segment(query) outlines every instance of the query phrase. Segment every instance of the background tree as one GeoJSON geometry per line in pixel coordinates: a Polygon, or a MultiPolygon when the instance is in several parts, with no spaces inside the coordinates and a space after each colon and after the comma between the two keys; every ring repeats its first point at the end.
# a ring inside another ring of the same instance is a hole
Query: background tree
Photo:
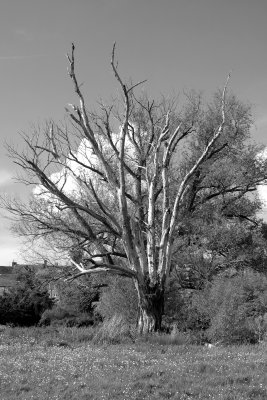
{"type": "Polygon", "coordinates": [[[181,288],[195,289],[199,290],[221,273],[226,272],[231,275],[238,271],[244,270],[250,268],[263,274],[267,274],[266,241],[262,233],[262,222],[255,217],[250,222],[245,219],[233,218],[228,218],[222,215],[217,214],[212,216],[210,214],[207,222],[204,216],[201,219],[197,218],[187,224],[187,233],[184,232],[177,246],[177,250],[174,254],[173,265],[173,278],[177,280],[181,288]]]}
{"type": "Polygon", "coordinates": [[[36,276],[35,271],[29,268],[25,267],[23,269],[17,272],[16,281],[16,285],[8,292],[0,296],[0,324],[11,324],[21,326],[25,326],[36,325],[39,321],[43,312],[47,309],[51,308],[54,300],[49,297],[49,293],[43,285],[41,280],[36,276]]]}
{"type": "Polygon", "coordinates": [[[199,95],[188,95],[186,106],[178,111],[174,102],[164,99],[158,102],[136,94],[137,87],[141,84],[125,83],[120,74],[115,57],[115,45],[112,52],[111,65],[123,97],[109,106],[100,102],[99,111],[89,111],[75,73],[74,45],[72,51],[68,57],[70,77],[79,100],[79,105],[71,104],[68,109],[71,124],[64,126],[48,123],[43,132],[37,129],[33,136],[25,135],[27,149],[23,152],[9,148],[10,155],[26,174],[25,183],[35,185],[30,201],[24,204],[16,200],[5,203],[6,207],[19,218],[19,234],[55,242],[58,249],[79,249],[80,255],[78,261],[71,257],[71,263],[78,269],[73,278],[93,273],[108,272],[133,279],[138,294],[139,310],[138,331],[145,332],[160,329],[164,306],[164,296],[166,280],[170,272],[174,249],[178,249],[176,241],[190,218],[195,218],[199,210],[206,204],[213,205],[214,199],[221,203],[221,211],[233,207],[259,184],[266,181],[266,162],[254,159],[260,148],[245,143],[248,137],[251,124],[250,109],[226,93],[228,79],[224,88],[216,94],[214,101],[205,108],[199,95]],[[221,171],[226,170],[230,160],[243,164],[236,177],[231,171],[221,177],[221,171]]]}

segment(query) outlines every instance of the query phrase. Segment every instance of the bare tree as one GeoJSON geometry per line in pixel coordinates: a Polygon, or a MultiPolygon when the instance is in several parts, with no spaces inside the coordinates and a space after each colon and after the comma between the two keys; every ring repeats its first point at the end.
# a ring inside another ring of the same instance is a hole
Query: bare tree
{"type": "MultiPolygon", "coordinates": [[[[31,199],[27,204],[15,200],[6,203],[6,207],[17,216],[20,223],[20,234],[35,238],[41,237],[54,242],[57,248],[65,251],[79,249],[78,255],[71,257],[71,262],[77,272],[72,275],[72,279],[88,274],[104,272],[114,273],[133,279],[138,295],[140,309],[138,327],[141,333],[160,329],[164,306],[164,292],[167,278],[170,272],[174,240],[185,210],[193,209],[196,187],[195,183],[201,167],[225,149],[226,145],[220,138],[225,134],[225,129],[237,135],[232,117],[226,117],[231,110],[231,104],[227,102],[226,90],[229,78],[220,94],[217,118],[209,129],[202,124],[203,116],[200,96],[188,96],[188,104],[182,112],[176,113],[174,102],[163,100],[159,103],[150,100],[145,96],[136,96],[136,89],[142,82],[135,84],[124,82],[118,69],[118,64],[115,59],[115,44],[111,55],[111,66],[122,93],[121,101],[108,106],[100,102],[99,112],[88,111],[75,71],[74,44],[69,59],[69,74],[79,101],[78,105],[70,104],[67,109],[71,124],[64,126],[49,122],[43,132],[37,129],[32,137],[24,135],[27,148],[23,153],[9,146],[9,152],[14,161],[27,173],[27,178],[23,178],[25,183],[35,185],[31,199]],[[194,153],[186,154],[188,137],[195,139],[201,135],[194,153]]],[[[234,188],[229,184],[229,192],[234,188]]],[[[251,186],[247,185],[247,192],[251,186]]]]}

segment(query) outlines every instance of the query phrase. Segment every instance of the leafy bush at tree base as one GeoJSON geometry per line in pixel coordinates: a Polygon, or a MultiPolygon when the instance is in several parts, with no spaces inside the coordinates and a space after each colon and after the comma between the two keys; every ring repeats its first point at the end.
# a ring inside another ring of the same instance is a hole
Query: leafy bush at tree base
{"type": "Polygon", "coordinates": [[[51,309],[44,312],[39,322],[39,326],[56,326],[77,327],[86,327],[93,326],[98,320],[90,313],[80,313],[56,306],[51,309]]]}
{"type": "Polygon", "coordinates": [[[203,321],[209,321],[209,327],[206,331],[207,338],[213,342],[218,342],[226,344],[251,343],[257,343],[263,338],[267,331],[267,279],[265,275],[248,270],[240,272],[231,278],[222,276],[217,278],[203,290],[193,296],[192,301],[192,310],[195,314],[195,320],[200,323],[203,321]]]}
{"type": "Polygon", "coordinates": [[[103,319],[110,319],[116,315],[120,315],[131,324],[135,324],[137,320],[138,310],[138,302],[137,293],[132,280],[120,277],[114,276],[107,278],[107,285],[101,292],[100,296],[99,301],[95,303],[95,312],[99,314],[103,319]]]}

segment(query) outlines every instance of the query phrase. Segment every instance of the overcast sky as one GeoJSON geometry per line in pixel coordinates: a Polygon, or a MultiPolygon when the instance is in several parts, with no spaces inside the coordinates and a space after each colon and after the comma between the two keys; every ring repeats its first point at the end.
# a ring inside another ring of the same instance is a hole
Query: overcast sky
{"type": "MultiPolygon", "coordinates": [[[[116,41],[121,70],[124,77],[131,77],[135,80],[149,79],[145,88],[154,95],[176,93],[190,89],[203,90],[208,96],[224,83],[228,72],[232,70],[231,89],[240,99],[253,105],[255,121],[253,136],[256,142],[267,144],[267,23],[267,0],[70,0],[2,0],[0,8],[0,126],[0,193],[18,194],[23,192],[22,187],[13,183],[14,167],[6,156],[4,141],[21,146],[19,131],[29,132],[32,124],[51,118],[62,120],[64,116],[64,106],[74,100],[71,83],[67,75],[67,63],[65,55],[70,49],[72,41],[76,43],[77,70],[80,81],[84,82],[83,89],[86,95],[88,106],[93,106],[99,97],[106,98],[116,93],[116,82],[113,78],[109,63],[112,44],[116,41]]],[[[19,261],[19,242],[9,233],[8,221],[0,216],[0,265],[10,265],[13,259],[19,261]]]]}

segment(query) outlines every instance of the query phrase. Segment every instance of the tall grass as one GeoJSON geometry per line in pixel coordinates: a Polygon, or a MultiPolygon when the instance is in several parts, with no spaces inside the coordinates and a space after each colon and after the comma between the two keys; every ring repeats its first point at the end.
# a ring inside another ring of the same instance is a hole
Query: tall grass
{"type": "Polygon", "coordinates": [[[135,327],[128,322],[123,315],[116,314],[111,318],[104,321],[102,325],[99,326],[96,333],[93,338],[93,344],[103,344],[105,343],[110,344],[116,344],[128,342],[135,342],[136,337],[137,335],[135,327]]]}

